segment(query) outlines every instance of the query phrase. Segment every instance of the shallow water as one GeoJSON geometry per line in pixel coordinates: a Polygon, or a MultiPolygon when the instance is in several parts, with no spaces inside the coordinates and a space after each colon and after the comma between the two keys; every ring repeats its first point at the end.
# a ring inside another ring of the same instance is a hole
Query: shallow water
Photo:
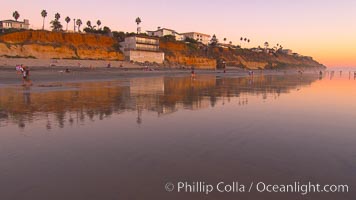
{"type": "Polygon", "coordinates": [[[291,75],[244,77],[225,77],[202,75],[193,80],[189,77],[170,77],[136,78],[108,82],[43,85],[27,88],[12,86],[0,88],[0,199],[52,199],[200,199],[343,199],[354,200],[356,184],[356,80],[346,74],[330,77],[330,73],[321,78],[315,75],[291,75]],[[209,184],[238,182],[249,186],[260,181],[271,184],[289,184],[295,181],[325,184],[347,184],[352,189],[347,193],[313,193],[304,196],[298,193],[261,193],[254,191],[250,193],[213,193],[165,192],[165,183],[171,182],[175,185],[179,181],[191,183],[199,181],[209,184]]]}

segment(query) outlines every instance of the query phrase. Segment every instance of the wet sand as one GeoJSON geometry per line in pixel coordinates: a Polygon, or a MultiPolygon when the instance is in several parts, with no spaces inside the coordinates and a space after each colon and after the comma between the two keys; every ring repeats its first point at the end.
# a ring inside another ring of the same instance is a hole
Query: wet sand
{"type": "MultiPolygon", "coordinates": [[[[343,77],[331,79],[325,78],[320,80],[318,76],[270,76],[250,78],[221,77],[237,74],[242,76],[247,73],[233,72],[204,78],[199,71],[195,82],[188,77],[133,78],[128,81],[76,83],[64,88],[16,87],[0,88],[0,177],[0,199],[70,200],[125,199],[149,199],[190,200],[211,199],[278,200],[282,199],[355,200],[356,150],[355,122],[356,81],[343,77]],[[221,181],[230,184],[235,181],[248,185],[262,181],[268,184],[291,184],[295,181],[325,184],[348,184],[352,190],[348,193],[312,193],[305,196],[299,193],[260,193],[256,191],[249,193],[214,193],[168,192],[164,189],[167,182],[175,183],[179,181],[195,182],[202,181],[208,184],[215,184],[221,181]]],[[[151,72],[127,71],[144,77],[151,72]]],[[[95,73],[88,73],[95,77],[95,73]]]]}
{"type": "MultiPolygon", "coordinates": [[[[161,67],[150,67],[151,70],[146,70],[142,66],[126,68],[127,67],[114,67],[110,68],[102,67],[98,68],[80,67],[61,67],[56,66],[54,67],[30,67],[30,78],[34,86],[42,84],[79,82],[96,81],[106,81],[117,80],[134,77],[138,78],[162,76],[188,76],[192,73],[190,69],[177,69],[179,68],[172,69],[161,67]],[[65,72],[66,68],[70,69],[69,73],[65,72]]],[[[22,85],[22,79],[21,74],[16,74],[15,67],[13,66],[0,66],[0,86],[15,85],[22,85]]],[[[233,68],[228,68],[227,72],[223,74],[223,70],[195,70],[197,76],[206,74],[219,76],[223,77],[234,76],[242,77],[249,76],[248,70],[233,68]]],[[[294,74],[298,72],[295,70],[284,71],[268,70],[254,70],[254,76],[265,75],[271,75],[294,74]]],[[[313,71],[312,73],[318,74],[313,71]]]]}

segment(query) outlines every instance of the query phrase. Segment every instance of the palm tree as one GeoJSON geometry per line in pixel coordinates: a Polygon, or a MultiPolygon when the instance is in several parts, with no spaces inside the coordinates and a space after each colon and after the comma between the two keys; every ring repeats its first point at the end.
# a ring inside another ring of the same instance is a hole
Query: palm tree
{"type": "Polygon", "coordinates": [[[44,30],[44,27],[45,19],[47,16],[47,11],[46,10],[42,10],[41,15],[43,18],[43,25],[42,30],[44,30]]]}
{"type": "Polygon", "coordinates": [[[244,38],[245,43],[247,40],[247,38],[244,38]]]}
{"type": "Polygon", "coordinates": [[[267,42],[264,43],[265,48],[266,50],[269,46],[269,43],[267,42]]]}
{"type": "Polygon", "coordinates": [[[78,32],[80,32],[80,27],[82,24],[82,23],[81,19],[77,19],[76,22],[76,23],[78,27],[78,32]]]}
{"type": "Polygon", "coordinates": [[[58,21],[60,18],[60,14],[58,13],[55,14],[55,19],[58,21]]]}
{"type": "Polygon", "coordinates": [[[17,12],[19,11],[14,11],[13,14],[14,19],[17,21],[20,16],[21,15],[17,12]]]}
{"type": "Polygon", "coordinates": [[[214,34],[211,39],[210,41],[210,45],[212,46],[216,46],[218,44],[218,40],[215,34],[214,34]]]}
{"type": "Polygon", "coordinates": [[[71,20],[69,16],[68,15],[65,19],[66,23],[67,23],[66,30],[67,32],[68,30],[68,25],[71,20]]]}
{"type": "Polygon", "coordinates": [[[89,19],[86,24],[87,24],[88,28],[92,29],[91,21],[89,19]]]}
{"type": "Polygon", "coordinates": [[[50,24],[52,24],[52,26],[51,26],[53,31],[61,31],[63,26],[61,24],[59,20],[60,18],[60,14],[58,13],[55,14],[55,19],[50,22],[50,24]]]}
{"type": "Polygon", "coordinates": [[[225,38],[223,39],[226,44],[226,42],[227,38],[225,38]]]}
{"type": "Polygon", "coordinates": [[[98,30],[100,28],[101,22],[100,20],[97,20],[98,30]]]}
{"type": "Polygon", "coordinates": [[[137,17],[135,21],[137,25],[137,35],[139,32],[139,24],[143,21],[141,21],[140,17],[137,17]]]}

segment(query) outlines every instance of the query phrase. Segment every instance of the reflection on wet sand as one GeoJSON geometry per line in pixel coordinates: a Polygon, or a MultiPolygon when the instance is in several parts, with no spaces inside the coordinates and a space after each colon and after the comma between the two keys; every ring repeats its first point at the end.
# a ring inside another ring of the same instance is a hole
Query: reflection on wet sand
{"type": "Polygon", "coordinates": [[[164,185],[168,182],[176,183],[180,181],[192,183],[198,181],[214,184],[222,181],[228,184],[237,181],[242,184],[261,181],[268,184],[293,184],[295,180],[301,183],[340,184],[355,188],[356,146],[355,125],[356,112],[356,82],[336,74],[332,81],[328,76],[310,75],[259,76],[240,78],[221,72],[221,76],[174,77],[138,78],[117,81],[43,85],[28,88],[16,87],[0,89],[0,142],[0,199],[20,200],[25,199],[47,200],[78,199],[92,200],[103,199],[240,199],[262,199],[266,200],[293,199],[333,200],[338,199],[353,200],[355,196],[354,189],[349,193],[313,193],[304,196],[298,193],[216,193],[211,194],[166,192],[164,185]]]}
{"type": "Polygon", "coordinates": [[[27,123],[31,123],[37,119],[44,119],[48,122],[44,125],[47,129],[51,129],[54,125],[62,128],[66,125],[80,124],[84,124],[86,120],[93,120],[97,119],[101,120],[114,114],[119,114],[125,112],[137,112],[137,123],[143,123],[142,112],[147,111],[156,112],[159,116],[176,112],[181,109],[188,109],[193,110],[206,108],[210,106],[214,107],[220,100],[224,104],[234,97],[238,98],[239,105],[244,105],[248,104],[248,95],[260,96],[265,100],[269,97],[276,98],[281,94],[310,84],[319,78],[315,76],[280,76],[234,77],[224,77],[205,75],[193,79],[190,77],[166,77],[144,78],[135,78],[123,81],[78,83],[62,85],[29,87],[5,88],[0,88],[0,126],[6,126],[7,123],[15,123],[21,128],[25,128],[27,123]]]}

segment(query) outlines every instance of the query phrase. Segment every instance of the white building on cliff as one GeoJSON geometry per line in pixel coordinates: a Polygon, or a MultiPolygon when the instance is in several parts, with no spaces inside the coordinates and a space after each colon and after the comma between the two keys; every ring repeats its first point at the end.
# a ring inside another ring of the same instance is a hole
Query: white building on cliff
{"type": "Polygon", "coordinates": [[[185,38],[185,36],[181,34],[180,34],[174,30],[165,28],[158,28],[158,30],[154,31],[147,31],[147,34],[150,36],[162,37],[167,36],[169,35],[174,36],[177,41],[183,41],[185,38]]]}
{"type": "Polygon", "coordinates": [[[193,39],[206,45],[208,45],[210,41],[211,37],[210,35],[202,33],[196,32],[189,32],[187,33],[182,33],[182,35],[184,35],[186,37],[193,39]]]}
{"type": "Polygon", "coordinates": [[[164,52],[161,52],[159,48],[159,40],[157,37],[153,37],[138,35],[137,35],[125,38],[125,41],[120,43],[121,47],[121,51],[123,52],[125,56],[125,60],[144,63],[145,62],[158,63],[160,64],[164,62],[164,52]]]}
{"type": "Polygon", "coordinates": [[[29,29],[30,23],[29,25],[29,20],[25,19],[22,23],[22,21],[8,20],[4,20],[0,21],[0,29],[12,29],[10,28],[17,29],[29,29]]]}

